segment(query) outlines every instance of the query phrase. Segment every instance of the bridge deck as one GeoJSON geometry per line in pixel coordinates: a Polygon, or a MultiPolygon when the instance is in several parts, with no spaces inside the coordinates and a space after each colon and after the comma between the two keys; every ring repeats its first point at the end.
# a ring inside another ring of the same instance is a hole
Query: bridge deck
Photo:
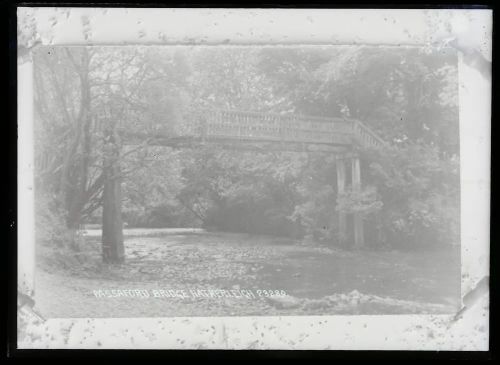
{"type": "MultiPolygon", "coordinates": [[[[167,146],[177,148],[196,148],[204,144],[215,144],[223,148],[240,150],[269,151],[322,152],[345,153],[351,151],[355,146],[363,148],[378,147],[385,145],[384,141],[368,127],[361,122],[353,119],[333,118],[322,118],[306,116],[287,116],[275,114],[226,110],[202,110],[197,117],[192,118],[175,131],[169,123],[144,124],[143,120],[134,125],[119,123],[117,129],[125,145],[138,145],[145,142],[152,146],[167,146]]],[[[51,157],[48,153],[38,153],[35,159],[35,165],[42,170],[47,166],[51,157]]],[[[106,123],[100,122],[96,128],[101,131],[105,128],[106,123]]]]}
{"type": "Polygon", "coordinates": [[[125,143],[138,143],[142,140],[148,139],[152,145],[160,145],[176,147],[189,147],[201,143],[214,143],[231,148],[273,150],[312,151],[344,151],[350,149],[355,145],[363,147],[376,147],[386,144],[372,130],[357,120],[337,118],[323,118],[304,116],[287,116],[275,114],[226,110],[203,110],[198,117],[182,126],[181,130],[174,133],[169,125],[160,123],[147,125],[138,130],[125,126],[119,128],[124,138],[125,143]]]}

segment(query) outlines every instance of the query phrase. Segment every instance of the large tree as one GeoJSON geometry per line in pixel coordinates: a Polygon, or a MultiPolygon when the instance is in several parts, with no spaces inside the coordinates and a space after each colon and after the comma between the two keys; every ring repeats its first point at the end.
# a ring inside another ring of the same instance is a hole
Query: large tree
{"type": "MultiPolygon", "coordinates": [[[[152,128],[170,128],[174,125],[175,107],[179,101],[167,97],[174,94],[166,72],[154,62],[158,55],[144,48],[86,47],[42,47],[37,50],[35,57],[35,94],[36,118],[37,184],[47,193],[54,194],[65,213],[65,223],[70,230],[76,231],[80,224],[103,206],[103,198],[121,206],[121,181],[124,176],[144,167],[144,159],[138,158],[138,152],[147,147],[147,140],[135,146],[124,146],[121,142],[121,132],[143,131],[145,126],[152,128]]],[[[112,241],[117,248],[116,254],[109,256],[103,249],[103,255],[106,261],[122,261],[121,223],[119,208],[104,204],[114,213],[115,220],[104,222],[103,241],[112,241]]]]}

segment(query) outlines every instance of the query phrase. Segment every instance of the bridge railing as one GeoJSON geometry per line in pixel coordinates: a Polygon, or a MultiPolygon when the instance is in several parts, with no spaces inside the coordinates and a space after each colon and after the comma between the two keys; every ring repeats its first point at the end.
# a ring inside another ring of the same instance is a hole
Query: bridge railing
{"type": "MultiPolygon", "coordinates": [[[[129,123],[117,122],[116,127],[127,136],[138,136],[139,140],[145,137],[194,137],[204,139],[225,139],[251,141],[314,143],[334,144],[348,146],[356,143],[364,147],[379,147],[387,145],[373,130],[358,120],[335,118],[327,118],[296,116],[289,116],[277,114],[210,109],[204,110],[195,118],[190,118],[182,125],[180,130],[175,130],[171,124],[165,123],[144,123],[140,121],[129,123]]],[[[37,172],[44,172],[52,162],[48,152],[38,153],[35,157],[35,168],[37,172]]],[[[98,118],[94,120],[96,130],[103,131],[110,122],[98,118]]]]}
{"type": "Polygon", "coordinates": [[[204,132],[202,137],[209,138],[229,138],[247,140],[260,140],[290,142],[340,144],[351,144],[352,123],[340,118],[326,118],[295,116],[288,116],[276,114],[219,110],[206,110],[202,122],[205,126],[201,128],[204,132]]]}
{"type": "Polygon", "coordinates": [[[370,128],[361,122],[356,120],[353,123],[353,130],[354,138],[364,147],[383,147],[387,143],[382,139],[370,128]]]}
{"type": "Polygon", "coordinates": [[[343,145],[350,145],[357,143],[364,147],[376,147],[386,144],[381,138],[362,122],[356,120],[340,118],[329,118],[276,114],[270,113],[241,111],[217,109],[201,109],[195,114],[186,117],[185,121],[176,126],[166,120],[159,123],[145,122],[119,123],[118,128],[129,136],[138,135],[153,137],[194,137],[204,139],[221,140],[225,139],[253,141],[286,142],[309,143],[343,145]]]}

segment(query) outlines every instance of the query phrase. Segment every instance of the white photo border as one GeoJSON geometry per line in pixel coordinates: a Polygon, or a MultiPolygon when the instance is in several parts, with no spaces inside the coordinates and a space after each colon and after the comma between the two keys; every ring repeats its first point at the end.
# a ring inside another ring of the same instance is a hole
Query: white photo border
{"type": "MultiPolygon", "coordinates": [[[[18,21],[26,52],[18,56],[18,289],[29,293],[33,288],[34,264],[33,103],[33,82],[30,49],[39,45],[271,45],[369,45],[438,47],[453,38],[469,43],[491,62],[491,48],[492,10],[440,10],[344,9],[340,10],[314,9],[218,9],[84,8],[19,7],[18,21]]],[[[107,318],[49,319],[39,326],[39,331],[50,333],[69,332],[65,338],[47,336],[38,343],[18,343],[19,349],[199,349],[250,349],[417,350],[466,350],[487,351],[489,347],[489,296],[487,291],[473,302],[464,304],[465,310],[459,315],[360,315],[252,317],[107,318]]],[[[491,81],[469,66],[459,56],[459,89],[461,168],[461,220],[462,298],[473,291],[479,281],[489,276],[491,81]]]]}

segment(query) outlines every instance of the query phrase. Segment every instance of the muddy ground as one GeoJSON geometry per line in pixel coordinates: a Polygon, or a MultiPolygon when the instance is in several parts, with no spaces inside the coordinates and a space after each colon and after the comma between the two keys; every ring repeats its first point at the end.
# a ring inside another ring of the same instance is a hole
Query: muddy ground
{"type": "Polygon", "coordinates": [[[39,258],[36,279],[36,308],[45,318],[78,317],[146,317],[191,316],[294,315],[440,313],[454,313],[459,306],[460,290],[460,248],[450,248],[421,252],[379,251],[347,251],[312,243],[268,236],[253,236],[240,234],[199,232],[195,231],[126,233],[126,262],[121,265],[106,265],[101,263],[99,236],[90,232],[86,236],[80,253],[66,261],[58,253],[39,258]],[[187,297],[156,296],[160,290],[188,293],[187,297]],[[193,296],[191,290],[214,290],[211,296],[193,296]],[[149,295],[131,297],[124,290],[138,289],[149,295]]]}

